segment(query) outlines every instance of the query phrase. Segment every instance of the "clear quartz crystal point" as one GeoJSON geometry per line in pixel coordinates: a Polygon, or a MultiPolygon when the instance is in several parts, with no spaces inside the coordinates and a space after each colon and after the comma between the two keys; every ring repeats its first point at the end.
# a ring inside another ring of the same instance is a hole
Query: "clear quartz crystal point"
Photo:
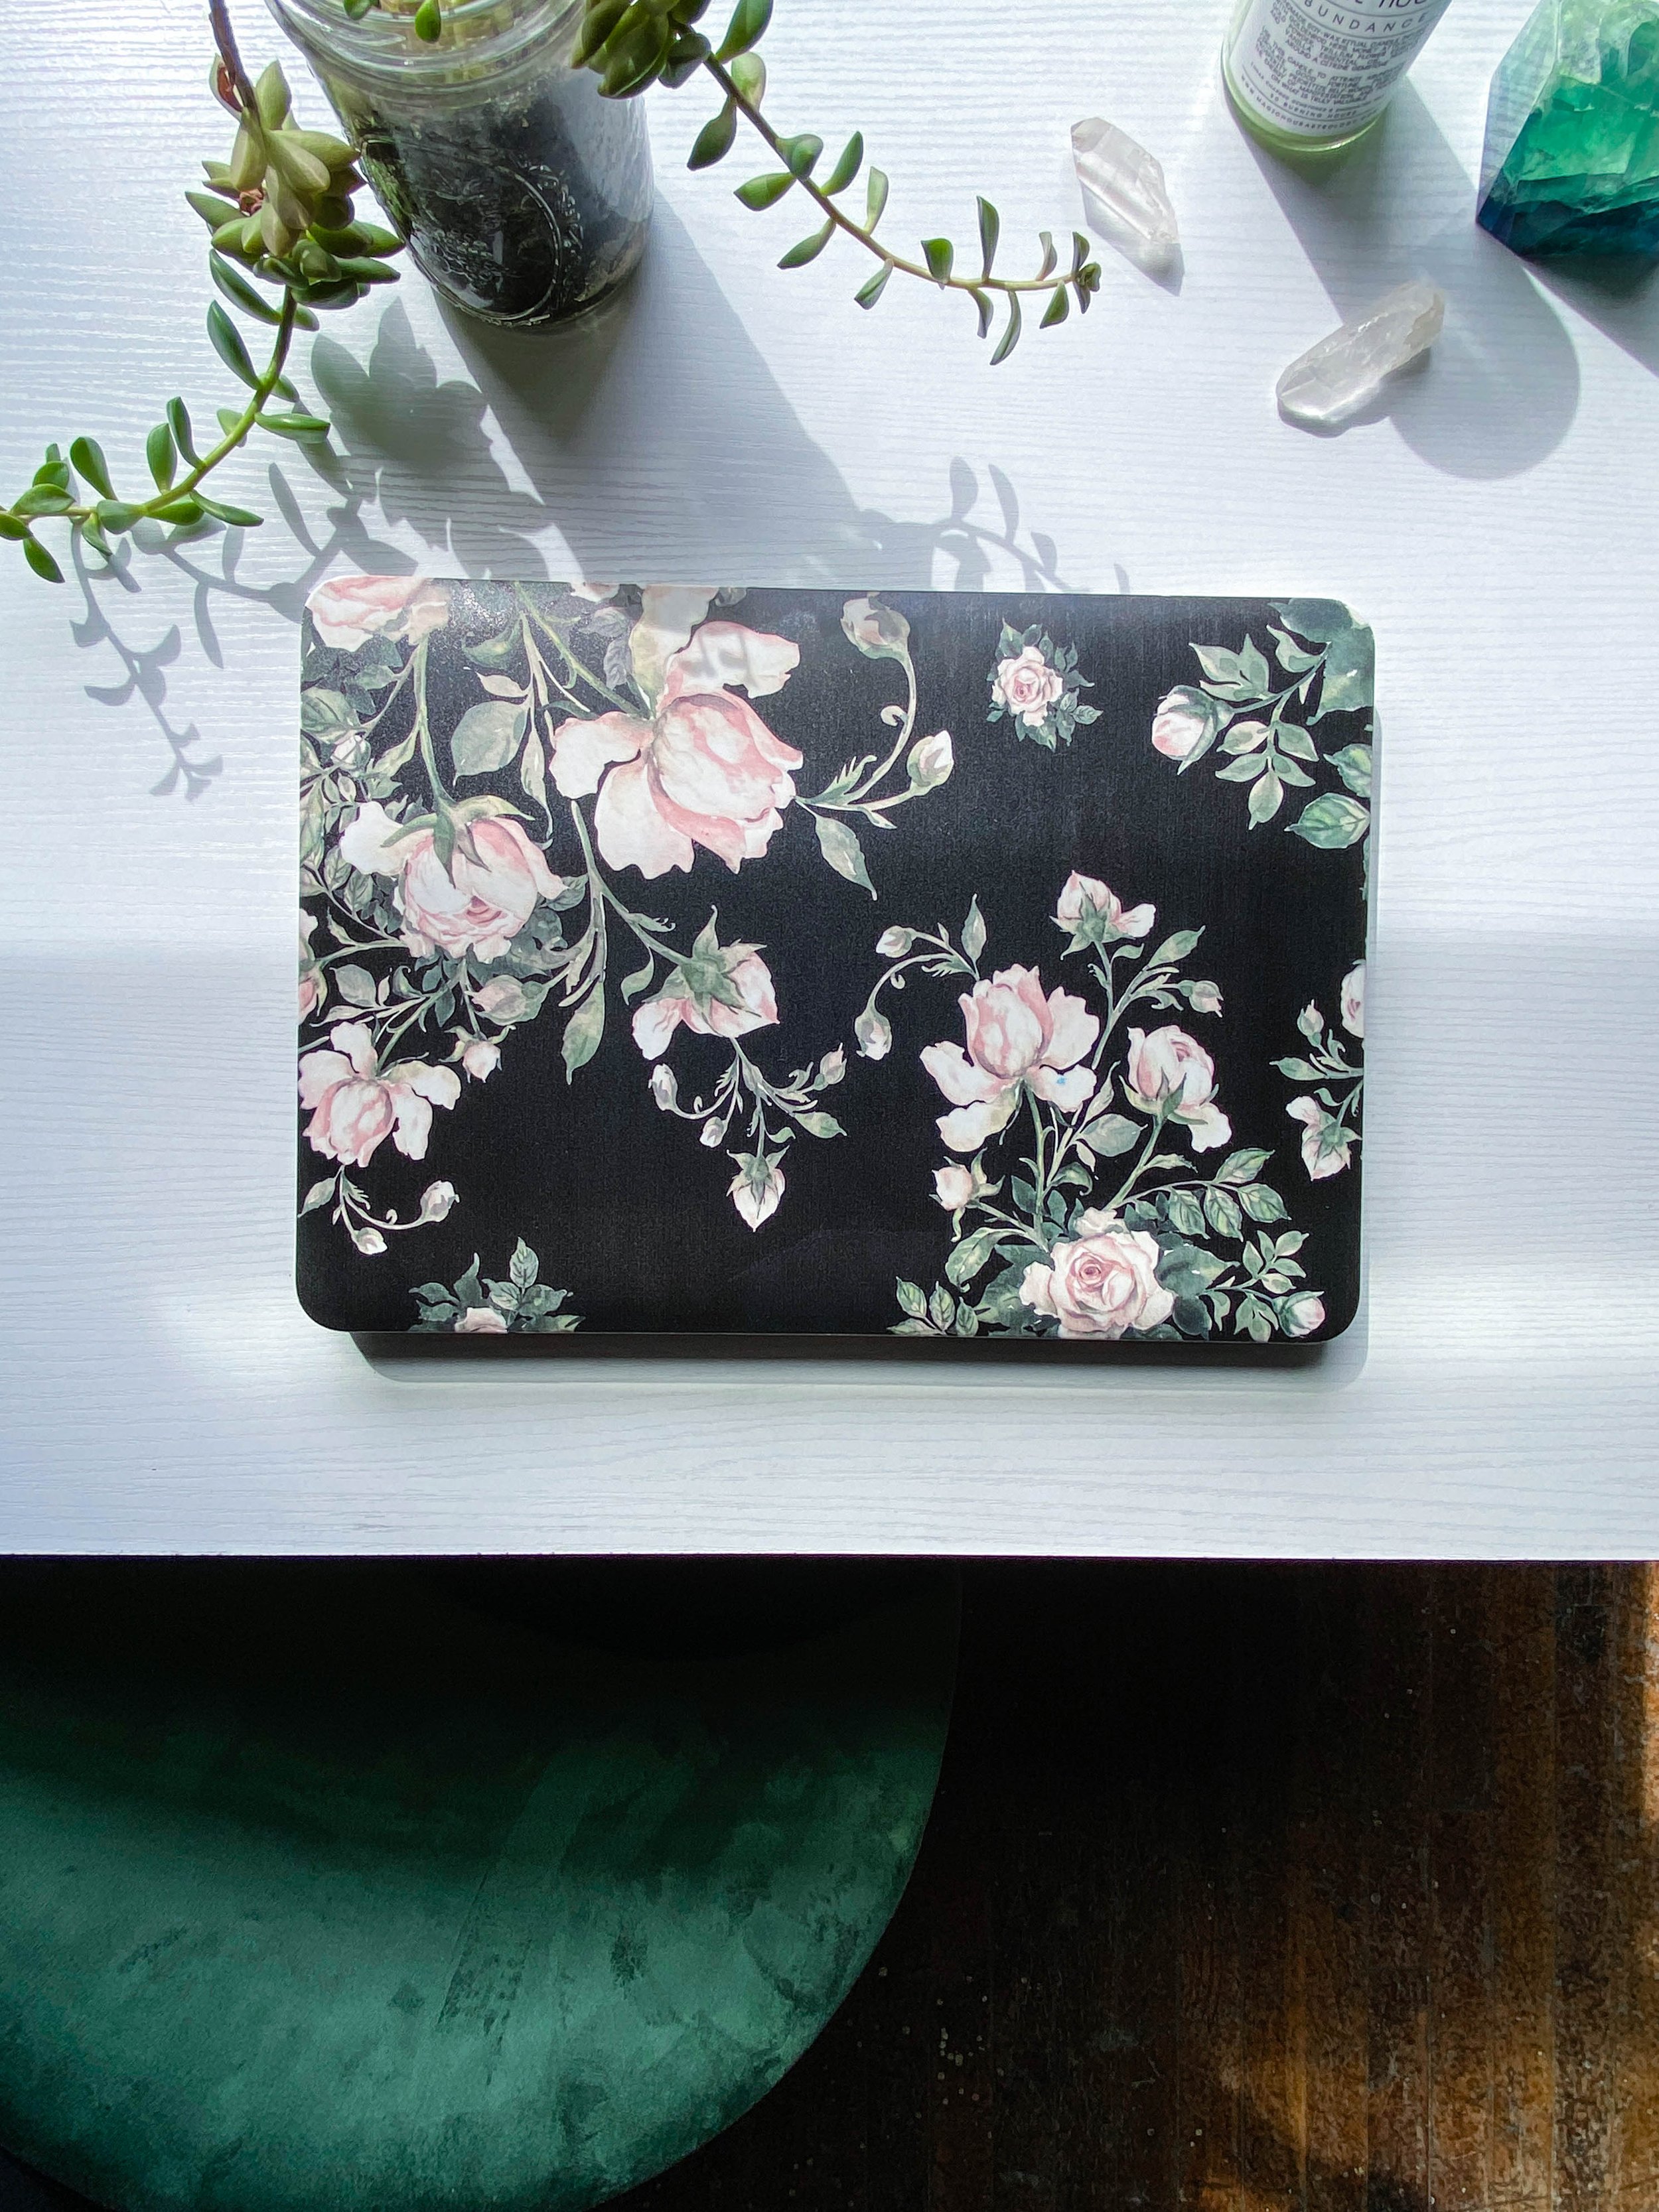
{"type": "Polygon", "coordinates": [[[1179,226],[1167,193],[1161,164],[1127,134],[1102,118],[1076,122],[1071,133],[1075,167],[1090,226],[1145,273],[1156,276],[1166,272],[1179,257],[1179,226]]]}
{"type": "Polygon", "coordinates": [[[1311,428],[1332,428],[1346,421],[1376,397],[1389,377],[1429,348],[1441,331],[1446,301],[1439,290],[1420,278],[1399,286],[1310,349],[1283,372],[1276,387],[1279,412],[1288,421],[1311,428]]]}

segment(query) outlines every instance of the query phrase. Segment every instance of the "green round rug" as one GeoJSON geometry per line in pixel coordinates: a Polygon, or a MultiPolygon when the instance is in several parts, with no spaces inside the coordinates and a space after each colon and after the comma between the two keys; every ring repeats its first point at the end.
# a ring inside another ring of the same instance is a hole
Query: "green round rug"
{"type": "Polygon", "coordinates": [[[629,1568],[606,1562],[454,1570],[315,1564],[30,1563],[0,1567],[0,2141],[35,2166],[119,2212],[577,2212],[665,2169],[739,2116],[802,2054],[846,1994],[901,1897],[930,1807],[948,1721],[957,1632],[955,1584],[936,1575],[708,1566],[629,1568]]]}

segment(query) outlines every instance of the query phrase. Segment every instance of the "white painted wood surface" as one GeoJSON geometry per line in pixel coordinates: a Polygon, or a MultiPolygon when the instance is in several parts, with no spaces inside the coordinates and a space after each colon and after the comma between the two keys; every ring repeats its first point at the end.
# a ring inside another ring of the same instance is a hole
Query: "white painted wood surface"
{"type": "MultiPolygon", "coordinates": [[[[1097,308],[988,372],[967,312],[896,283],[873,316],[853,308],[850,254],[779,275],[797,215],[751,216],[681,161],[706,106],[697,93],[653,96],[661,211],[637,294],[596,331],[537,346],[447,324],[417,279],[340,321],[320,371],[351,458],[339,486],[279,454],[282,514],[246,538],[147,558],[84,594],[38,586],[5,550],[0,713],[5,756],[6,1259],[0,1548],[59,1551],[790,1550],[1590,1556],[1659,1554],[1656,949],[1659,661],[1659,296],[1540,276],[1472,226],[1486,86],[1526,0],[1456,0],[1380,136],[1321,188],[1254,152],[1224,111],[1214,59],[1228,0],[781,2],[769,104],[789,126],[864,130],[895,180],[895,228],[970,230],[976,186],[1000,198],[1006,238],[1073,220],[1066,132],[1081,113],[1111,115],[1162,157],[1186,234],[1185,282],[1160,289],[1108,255],[1097,308]],[[856,587],[1051,581],[1078,588],[1318,593],[1348,598],[1377,627],[1386,761],[1367,1118],[1368,1318],[1320,1364],[1297,1368],[1012,1367],[798,1357],[378,1364],[306,1321],[291,1295],[295,611],[325,570],[414,562],[433,571],[700,577],[856,587]],[[1379,419],[1322,441],[1280,424],[1270,393],[1283,363],[1371,294],[1421,270],[1449,292],[1446,335],[1379,419]],[[196,799],[153,793],[178,745],[222,767],[196,799]]],[[[197,152],[221,148],[197,5],[12,0],[0,14],[2,461],[15,489],[48,437],[88,428],[131,465],[160,401],[181,389],[208,414],[225,380],[202,334],[201,229],[177,197],[197,152]]],[[[228,472],[269,508],[268,456],[228,472]]],[[[250,53],[276,50],[273,27],[240,6],[250,53]]]]}

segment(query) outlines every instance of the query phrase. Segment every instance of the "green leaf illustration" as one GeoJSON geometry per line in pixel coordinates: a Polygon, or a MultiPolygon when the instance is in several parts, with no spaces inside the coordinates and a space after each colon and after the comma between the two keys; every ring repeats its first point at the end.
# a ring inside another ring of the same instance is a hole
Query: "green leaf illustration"
{"type": "Polygon", "coordinates": [[[821,852],[832,868],[846,879],[869,891],[873,899],[877,895],[866,869],[861,845],[854,831],[838,818],[826,814],[814,817],[821,852]]]}
{"type": "Polygon", "coordinates": [[[515,754],[527,726],[525,710],[508,701],[492,699],[471,707],[458,722],[451,740],[451,753],[456,774],[467,775],[490,773],[504,766],[515,754]]]}
{"type": "Polygon", "coordinates": [[[566,1026],[562,1041],[562,1050],[568,1082],[574,1073],[593,1057],[602,1040],[605,1021],[605,994],[602,977],[571,1016],[566,1026]]]}
{"type": "Polygon", "coordinates": [[[1289,830],[1320,849],[1340,849],[1353,844],[1365,836],[1370,825],[1369,810],[1355,799],[1338,793],[1323,793],[1311,802],[1289,830]]]}

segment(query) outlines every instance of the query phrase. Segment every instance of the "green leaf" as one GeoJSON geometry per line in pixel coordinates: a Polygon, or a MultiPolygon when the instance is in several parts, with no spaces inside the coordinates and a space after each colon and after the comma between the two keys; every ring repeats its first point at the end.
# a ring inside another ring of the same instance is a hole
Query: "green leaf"
{"type": "Polygon", "coordinates": [[[104,498],[112,498],[114,495],[105,456],[100,445],[94,440],[83,436],[74,439],[70,449],[70,460],[76,471],[104,498]]]}
{"type": "Polygon", "coordinates": [[[749,180],[737,189],[735,196],[747,207],[753,210],[763,210],[776,204],[793,186],[797,180],[793,174],[786,170],[766,173],[749,180]]]}
{"type": "Polygon", "coordinates": [[[873,166],[867,173],[866,205],[864,228],[872,233],[885,208],[889,190],[889,180],[884,173],[873,166]]]}
{"type": "Polygon", "coordinates": [[[1275,744],[1281,751],[1302,761],[1316,761],[1318,757],[1317,747],[1305,730],[1290,724],[1281,724],[1276,732],[1275,744]]]}
{"type": "Polygon", "coordinates": [[[1229,1154],[1216,1172],[1216,1181],[1226,1185],[1237,1186],[1251,1183],[1271,1155],[1269,1150],[1260,1148],[1242,1148],[1229,1154]]]}
{"type": "Polygon", "coordinates": [[[1290,830],[1319,849],[1340,849],[1356,843],[1366,834],[1370,821],[1368,809],[1352,798],[1334,793],[1322,794],[1309,804],[1290,830]]]}
{"type": "Polygon", "coordinates": [[[23,542],[24,558],[33,571],[45,580],[60,583],[64,580],[63,573],[57,561],[38,540],[31,537],[23,542]]]}
{"type": "Polygon", "coordinates": [[[1372,771],[1372,755],[1370,747],[1362,744],[1353,744],[1324,757],[1327,763],[1336,769],[1348,790],[1359,798],[1369,799],[1371,795],[1372,771]]]}
{"type": "Polygon", "coordinates": [[[981,340],[988,335],[994,318],[994,303],[990,295],[978,287],[970,288],[969,295],[974,301],[978,313],[978,336],[981,340]]]}
{"type": "Polygon", "coordinates": [[[854,295],[856,303],[866,310],[874,306],[884,290],[892,273],[893,264],[884,261],[872,276],[866,280],[854,295]]]}
{"type": "Polygon", "coordinates": [[[187,463],[193,466],[198,465],[200,458],[194,447],[192,429],[188,411],[182,398],[175,397],[168,402],[165,411],[167,422],[179,453],[187,463]]]}
{"type": "Polygon", "coordinates": [[[470,708],[459,720],[451,739],[452,757],[457,775],[473,775],[493,772],[506,765],[516,754],[526,727],[526,710],[507,700],[491,699],[470,708]]]}
{"type": "Polygon", "coordinates": [[[1267,760],[1264,752],[1251,752],[1235,758],[1216,770],[1217,780],[1235,782],[1251,782],[1264,774],[1267,768],[1267,760]]]}
{"type": "Polygon", "coordinates": [[[1204,1210],[1212,1227],[1217,1234],[1235,1239],[1242,1238],[1243,1232],[1243,1218],[1238,1200],[1228,1189],[1213,1187],[1204,1193],[1204,1210]]]}
{"type": "Polygon", "coordinates": [[[622,987],[622,997],[624,1004],[629,1004],[651,985],[655,970],[654,957],[648,954],[644,965],[624,979],[622,987]]]}
{"type": "Polygon", "coordinates": [[[998,365],[1011,354],[1019,338],[1022,319],[1019,295],[1010,292],[1008,298],[1009,313],[1004,331],[991,357],[991,366],[998,365]]]}
{"type": "MultiPolygon", "coordinates": [[[[588,7],[571,52],[571,65],[575,68],[586,68],[600,52],[629,9],[630,0],[594,0],[588,7]]],[[[364,0],[365,8],[373,4],[373,0],[364,0]]]]}
{"type": "Polygon", "coordinates": [[[1000,214],[995,206],[981,195],[977,199],[979,233],[981,252],[981,274],[988,279],[991,274],[1000,237],[1000,214]]]}
{"type": "Polygon", "coordinates": [[[605,994],[602,977],[569,1018],[562,1039],[562,1050],[568,1083],[577,1070],[592,1058],[601,1041],[605,1024],[605,994]]]}
{"type": "Polygon", "coordinates": [[[799,242],[781,257],[777,264],[780,269],[787,270],[805,265],[816,258],[824,250],[834,234],[836,225],[833,219],[825,222],[821,229],[799,242]]]}
{"type": "Polygon", "coordinates": [[[259,380],[241,337],[221,305],[216,301],[209,305],[206,320],[208,334],[216,351],[225,366],[250,388],[257,387],[259,380]]]}
{"type": "Polygon", "coordinates": [[[846,145],[827,179],[823,180],[820,187],[826,195],[832,197],[846,188],[854,179],[862,165],[864,152],[864,143],[861,133],[855,131],[846,145]]]}
{"type": "MultiPolygon", "coordinates": [[[[1205,1290],[1227,1271],[1229,1261],[1191,1244],[1170,1247],[1161,1255],[1157,1270],[1159,1281],[1179,1296],[1193,1296],[1205,1290]]],[[[1188,1234],[1202,1233],[1201,1216],[1195,1200],[1190,1207],[1194,1215],[1199,1217],[1199,1227],[1188,1234]]]]}
{"type": "Polygon", "coordinates": [[[823,138],[810,133],[803,133],[779,140],[778,149],[791,173],[798,179],[809,176],[823,150],[823,138]]]}
{"type": "Polygon", "coordinates": [[[335,1189],[334,1177],[329,1176],[313,1183],[307,1192],[301,1209],[301,1217],[327,1203],[332,1198],[335,1189]]]}
{"type": "Polygon", "coordinates": [[[963,951],[970,961],[976,963],[984,948],[987,936],[986,926],[977,898],[974,894],[961,933],[963,951]]]}
{"type": "Polygon", "coordinates": [[[1260,750],[1266,744],[1269,732],[1267,725],[1255,720],[1243,720],[1234,724],[1221,740],[1221,750],[1231,757],[1260,750]]]}
{"type": "Polygon", "coordinates": [[[750,50],[763,35],[770,19],[773,0],[738,0],[726,34],[714,57],[718,62],[725,63],[750,50]]]}
{"type": "Polygon", "coordinates": [[[1284,785],[1277,773],[1268,769],[1255,781],[1251,788],[1248,805],[1249,818],[1252,827],[1258,826],[1274,817],[1283,803],[1284,785]]]}
{"type": "Polygon", "coordinates": [[[1194,1237],[1202,1235],[1205,1224],[1201,1205],[1197,1196],[1189,1191],[1177,1190],[1168,1194],[1167,1204],[1169,1217],[1173,1225],[1184,1235],[1194,1237]]]}
{"type": "Polygon", "coordinates": [[[1375,654],[1374,636],[1368,628],[1356,624],[1339,634],[1327,647],[1316,720],[1333,713],[1367,708],[1373,703],[1375,654]]]}
{"type": "Polygon", "coordinates": [[[63,514],[75,504],[71,494],[55,484],[37,483],[30,486],[14,503],[13,510],[16,514],[30,518],[63,514]]]}
{"type": "Polygon", "coordinates": [[[1045,328],[1062,323],[1066,318],[1069,311],[1068,292],[1065,284],[1056,287],[1050,297],[1048,304],[1041,320],[1040,328],[1045,328]]]}
{"type": "Polygon", "coordinates": [[[814,817],[821,853],[833,869],[844,878],[876,895],[866,868],[860,842],[853,830],[839,818],[827,814],[814,817]]]}
{"type": "Polygon", "coordinates": [[[735,103],[729,99],[723,106],[704,125],[694,143],[687,165],[693,171],[715,165],[730,149],[735,139],[737,110],[735,103]]]}
{"type": "Polygon", "coordinates": [[[896,1285],[897,1299],[902,1310],[913,1318],[921,1319],[925,1317],[927,1310],[927,1297],[919,1285],[903,1279],[898,1279],[896,1285]]]}
{"type": "Polygon", "coordinates": [[[99,501],[96,511],[99,523],[104,530],[119,534],[131,529],[141,518],[142,510],[134,504],[111,499],[99,501]]]}
{"type": "Polygon", "coordinates": [[[947,1280],[958,1288],[964,1287],[983,1269],[997,1249],[999,1238],[1004,1233],[1000,1226],[994,1225],[978,1230],[960,1240],[951,1249],[945,1264],[947,1280]]]}
{"type": "Polygon", "coordinates": [[[539,1265],[537,1255],[520,1237],[517,1242],[509,1266],[509,1275],[513,1287],[521,1292],[527,1290],[536,1283],[539,1265]]]}
{"type": "Polygon", "coordinates": [[[1340,601],[1312,599],[1292,599],[1288,601],[1270,603],[1289,629],[1316,645],[1325,645],[1356,625],[1349,609],[1340,601]]]}
{"type": "Polygon", "coordinates": [[[1202,936],[1202,930],[1184,930],[1173,933],[1160,943],[1146,963],[1148,969],[1166,964],[1176,964],[1188,957],[1196,948],[1202,936]]]}
{"type": "Polygon", "coordinates": [[[329,419],[297,411],[291,410],[275,414],[261,413],[255,416],[255,426],[263,430],[303,443],[326,441],[331,428],[329,419]]]}
{"type": "Polygon", "coordinates": [[[183,495],[154,509],[155,519],[171,526],[191,526],[203,519],[203,507],[193,495],[183,495]]]}
{"type": "Polygon", "coordinates": [[[1141,1125],[1127,1117],[1115,1113],[1107,1113],[1085,1126],[1079,1139],[1101,1158],[1118,1157],[1130,1150],[1143,1137],[1141,1125]]]}
{"type": "Polygon", "coordinates": [[[242,527],[260,526],[263,518],[248,509],[210,500],[198,489],[191,495],[203,512],[231,526],[242,527]]]}
{"type": "Polygon", "coordinates": [[[346,963],[334,971],[333,981],[340,997],[351,1006],[363,1009],[374,1008],[377,1002],[375,981],[368,970],[354,963],[346,963]]]}
{"type": "Polygon", "coordinates": [[[1048,276],[1058,264],[1058,254],[1051,234],[1045,230],[1039,233],[1040,242],[1043,249],[1042,263],[1037,273],[1039,279],[1048,276]]]}
{"type": "Polygon", "coordinates": [[[1287,1211],[1279,1194],[1269,1186],[1257,1183],[1247,1186],[1238,1192],[1239,1200],[1246,1213],[1255,1221],[1264,1223],[1275,1221],[1287,1218],[1287,1211]]]}
{"type": "Polygon", "coordinates": [[[751,108],[758,110],[763,99],[767,82],[766,65],[759,56],[751,53],[738,56],[729,66],[728,75],[740,99],[751,108]]]}
{"type": "Polygon", "coordinates": [[[942,1285],[936,1286],[928,1302],[928,1317],[940,1332],[948,1332],[952,1327],[955,1318],[955,1301],[942,1285]]]}
{"type": "Polygon", "coordinates": [[[954,251],[951,241],[943,237],[922,240],[923,251],[929,273],[937,283],[943,286],[951,276],[953,263],[954,251]]]}
{"type": "Polygon", "coordinates": [[[817,1139],[827,1139],[842,1135],[846,1133],[839,1122],[832,1115],[818,1110],[797,1112],[793,1117],[800,1128],[807,1133],[817,1139]]]}
{"type": "Polygon", "coordinates": [[[153,427],[146,440],[146,460],[156,488],[164,491],[172,484],[176,467],[176,451],[172,433],[165,422],[153,427]]]}
{"type": "Polygon", "coordinates": [[[413,16],[413,26],[416,35],[423,43],[434,44],[441,36],[442,21],[440,0],[422,0],[413,16]]]}
{"type": "Polygon", "coordinates": [[[216,250],[209,257],[210,276],[221,294],[235,306],[255,319],[270,326],[280,323],[280,313],[216,250]]]}
{"type": "Polygon", "coordinates": [[[14,542],[26,539],[29,534],[27,523],[4,509],[0,509],[0,538],[14,542]]]}

